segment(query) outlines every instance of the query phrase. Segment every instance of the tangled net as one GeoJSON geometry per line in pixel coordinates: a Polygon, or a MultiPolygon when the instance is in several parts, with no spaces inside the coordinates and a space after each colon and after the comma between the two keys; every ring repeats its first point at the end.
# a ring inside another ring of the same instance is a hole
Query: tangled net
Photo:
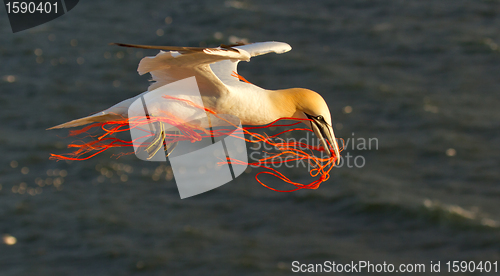
{"type": "MultiPolygon", "coordinates": [[[[73,160],[80,161],[89,159],[112,148],[134,147],[134,141],[155,136],[153,132],[147,131],[140,127],[158,122],[175,126],[180,131],[175,134],[169,134],[164,137],[166,143],[173,143],[183,141],[197,142],[205,138],[231,136],[235,138],[242,139],[248,143],[264,143],[274,148],[276,152],[270,153],[266,152],[267,156],[254,162],[246,162],[227,157],[216,164],[221,165],[226,164],[258,167],[265,170],[255,174],[255,179],[266,188],[279,192],[290,192],[302,189],[317,189],[321,183],[329,179],[331,169],[335,166],[338,156],[318,157],[314,154],[314,151],[320,152],[324,150],[322,146],[316,146],[301,142],[293,141],[286,141],[278,136],[289,132],[300,131],[312,132],[312,129],[295,127],[303,121],[311,121],[310,119],[294,118],[281,118],[269,124],[263,126],[239,127],[212,110],[199,105],[191,101],[170,96],[162,96],[167,99],[178,101],[190,106],[203,110],[224,121],[236,129],[207,129],[193,124],[187,123],[168,112],[163,112],[162,116],[140,116],[90,124],[82,129],[70,131],[69,136],[86,135],[81,138],[92,138],[91,142],[78,141],[68,145],[68,149],[73,147],[74,151],[63,155],[51,154],[50,160],[73,160]],[[308,162],[310,177],[317,178],[307,185],[293,181],[271,166],[298,161],[308,162]],[[292,184],[295,188],[288,190],[281,190],[273,188],[263,183],[258,177],[263,174],[268,174],[278,178],[287,183],[292,184]],[[128,132],[137,128],[145,132],[144,136],[129,141],[113,137],[113,135],[123,132],[128,132]],[[270,127],[294,127],[278,133],[270,136],[253,132],[259,129],[265,129],[270,127]],[[97,135],[88,134],[90,130],[100,128],[105,134],[97,135]],[[293,123],[279,123],[283,120],[293,120],[293,123]],[[248,134],[249,139],[240,134],[248,134]]],[[[115,155],[117,158],[135,153],[131,151],[115,155]]]]}

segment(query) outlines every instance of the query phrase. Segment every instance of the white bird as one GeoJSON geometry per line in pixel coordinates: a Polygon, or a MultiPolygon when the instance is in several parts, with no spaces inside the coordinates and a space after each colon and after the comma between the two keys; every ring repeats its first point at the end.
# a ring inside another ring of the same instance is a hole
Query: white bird
{"type": "MultiPolygon", "coordinates": [[[[241,61],[248,61],[252,57],[272,52],[280,54],[291,50],[291,46],[282,42],[263,42],[243,45],[222,45],[216,48],[155,46],[124,44],[114,44],[121,46],[138,48],[163,50],[155,57],[146,57],[141,60],[138,69],[140,75],[150,73],[154,82],[149,86],[148,91],[129,99],[123,101],[103,111],[90,116],[78,119],[55,126],[50,129],[74,127],[96,122],[106,122],[127,117],[129,106],[142,95],[170,83],[190,77],[195,76],[204,106],[214,111],[218,114],[227,114],[235,116],[240,119],[243,125],[265,125],[284,117],[307,118],[312,121],[304,121],[314,132],[321,142],[325,151],[331,156],[334,152],[338,162],[340,157],[339,148],[334,134],[330,112],[325,100],[317,93],[309,89],[295,88],[276,90],[267,90],[247,82],[241,81],[237,71],[237,64],[241,61]],[[334,148],[332,152],[327,142],[334,148]]],[[[168,106],[160,105],[157,110],[149,110],[152,116],[159,112],[163,109],[177,115],[183,111],[173,110],[168,106]]]]}

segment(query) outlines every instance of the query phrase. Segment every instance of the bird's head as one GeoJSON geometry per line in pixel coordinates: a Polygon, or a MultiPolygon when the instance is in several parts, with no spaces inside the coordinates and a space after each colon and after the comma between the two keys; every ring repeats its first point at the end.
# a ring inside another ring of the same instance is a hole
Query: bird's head
{"type": "Polygon", "coordinates": [[[330,112],[328,106],[322,96],[311,90],[299,88],[295,88],[291,89],[287,89],[285,93],[290,100],[291,98],[290,109],[294,110],[292,116],[298,118],[307,118],[312,121],[304,121],[310,127],[321,142],[323,147],[327,153],[333,157],[333,152],[337,158],[337,164],[340,160],[340,151],[334,134],[330,112]]]}

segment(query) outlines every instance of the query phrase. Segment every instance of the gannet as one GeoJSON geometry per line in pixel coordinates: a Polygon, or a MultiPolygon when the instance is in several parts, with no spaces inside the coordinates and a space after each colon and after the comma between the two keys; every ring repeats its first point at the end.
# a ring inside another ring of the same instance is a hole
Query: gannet
{"type": "MultiPolygon", "coordinates": [[[[310,127],[321,142],[325,152],[329,155],[335,154],[338,162],[340,158],[339,148],[333,131],[331,115],[327,104],[321,95],[311,90],[302,88],[293,88],[277,90],[264,89],[248,82],[237,73],[237,66],[240,61],[249,61],[251,57],[257,56],[273,52],[279,54],[291,51],[291,46],[286,43],[273,41],[248,44],[222,45],[216,48],[191,47],[153,46],[116,43],[111,44],[127,47],[162,50],[156,56],[142,58],[137,69],[140,75],[150,73],[154,82],[149,86],[148,91],[123,101],[105,110],[90,116],[74,120],[49,128],[54,129],[74,127],[96,122],[106,122],[127,117],[128,107],[140,96],[167,84],[190,77],[195,76],[200,92],[204,106],[220,114],[227,114],[235,116],[241,120],[242,125],[265,125],[281,118],[294,118],[311,119],[303,122],[310,127]],[[332,152],[327,142],[334,148],[332,152]]],[[[182,113],[182,110],[168,110],[173,113],[182,113]]],[[[168,105],[159,108],[169,109],[168,105]]]]}

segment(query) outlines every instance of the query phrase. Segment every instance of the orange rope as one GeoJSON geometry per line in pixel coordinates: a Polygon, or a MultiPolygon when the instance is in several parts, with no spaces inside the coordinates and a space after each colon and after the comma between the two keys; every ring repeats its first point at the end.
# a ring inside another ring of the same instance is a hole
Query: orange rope
{"type": "Polygon", "coordinates": [[[251,84],[253,84],[245,79],[245,78],[234,71],[233,71],[231,75],[232,76],[238,78],[238,79],[247,83],[251,84]]]}
{"type": "MultiPolygon", "coordinates": [[[[142,116],[127,118],[106,122],[95,123],[78,130],[70,131],[70,136],[76,136],[82,134],[88,134],[83,138],[93,138],[92,142],[75,142],[69,145],[68,148],[76,148],[73,152],[63,155],[51,154],[50,160],[87,160],[113,147],[133,147],[136,140],[154,136],[154,134],[141,128],[145,135],[130,141],[123,140],[110,136],[116,133],[126,132],[139,127],[156,122],[160,122],[176,126],[181,134],[169,134],[166,138],[166,143],[172,143],[182,141],[196,142],[204,138],[230,136],[244,140],[249,143],[265,143],[278,150],[267,157],[259,159],[255,162],[249,163],[227,157],[227,160],[219,162],[218,165],[228,164],[258,167],[267,170],[257,173],[255,177],[258,182],[265,187],[277,192],[290,192],[302,189],[317,189],[321,183],[329,180],[329,174],[338,157],[334,156],[323,158],[316,157],[312,151],[323,151],[323,146],[315,146],[299,142],[285,142],[279,135],[294,131],[313,131],[307,128],[291,128],[270,136],[252,132],[252,130],[274,127],[290,127],[311,119],[293,118],[281,118],[267,125],[241,128],[220,116],[212,110],[199,105],[191,101],[170,96],[164,96],[164,98],[179,101],[196,108],[201,109],[228,123],[236,130],[222,129],[210,130],[184,122],[166,111],[161,117],[153,116],[147,118],[142,116]],[[314,168],[309,171],[310,176],[317,179],[308,184],[302,184],[291,180],[282,173],[271,167],[273,165],[304,160],[314,168]],[[296,188],[289,190],[278,190],[263,183],[258,177],[263,174],[268,174],[278,178],[287,183],[292,184],[296,188]],[[99,128],[105,133],[101,135],[89,135],[89,130],[99,128]],[[288,124],[277,124],[282,120],[295,120],[296,122],[288,124]],[[246,134],[252,138],[247,138],[242,134],[246,134]],[[279,140],[277,143],[273,139],[279,140]],[[283,161],[283,156],[287,157],[283,161]],[[280,161],[276,161],[279,157],[280,161]]],[[[118,157],[133,153],[120,153],[118,157]]],[[[148,145],[140,145],[144,147],[148,145]]]]}

